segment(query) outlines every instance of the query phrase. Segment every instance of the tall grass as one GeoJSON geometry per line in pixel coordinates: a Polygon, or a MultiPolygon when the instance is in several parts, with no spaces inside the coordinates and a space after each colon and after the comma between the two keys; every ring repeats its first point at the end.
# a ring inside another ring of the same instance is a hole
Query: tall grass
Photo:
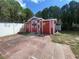
{"type": "Polygon", "coordinates": [[[69,31],[71,32],[67,31],[69,32],[56,33],[55,35],[51,35],[52,41],[58,43],[70,45],[71,48],[77,59],[79,59],[79,32],[69,31]]]}

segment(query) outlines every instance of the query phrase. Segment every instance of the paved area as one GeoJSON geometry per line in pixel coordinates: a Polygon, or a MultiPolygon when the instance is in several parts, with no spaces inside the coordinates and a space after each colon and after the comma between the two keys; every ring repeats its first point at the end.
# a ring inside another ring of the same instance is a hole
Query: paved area
{"type": "Polygon", "coordinates": [[[69,46],[68,45],[64,45],[56,43],[52,43],[51,40],[50,36],[43,36],[43,37],[31,35],[29,36],[28,34],[27,36],[21,35],[12,35],[14,36],[10,36],[6,38],[3,38],[3,40],[0,40],[0,54],[1,54],[7,59],[76,59],[69,46]]]}

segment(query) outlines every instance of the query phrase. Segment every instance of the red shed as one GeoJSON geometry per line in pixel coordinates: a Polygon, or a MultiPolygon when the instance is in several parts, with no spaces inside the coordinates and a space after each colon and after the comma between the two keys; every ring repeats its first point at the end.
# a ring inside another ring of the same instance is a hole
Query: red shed
{"type": "Polygon", "coordinates": [[[46,19],[34,17],[31,18],[26,22],[21,30],[21,32],[33,32],[43,34],[54,34],[55,32],[56,23],[56,19],[46,19]]]}

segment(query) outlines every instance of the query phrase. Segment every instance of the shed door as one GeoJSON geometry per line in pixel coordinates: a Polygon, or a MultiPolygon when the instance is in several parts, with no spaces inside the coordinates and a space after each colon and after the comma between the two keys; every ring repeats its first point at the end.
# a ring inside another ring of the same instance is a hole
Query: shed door
{"type": "Polygon", "coordinates": [[[49,34],[50,32],[50,25],[49,27],[50,23],[49,21],[43,21],[43,33],[45,34],[49,34]]]}

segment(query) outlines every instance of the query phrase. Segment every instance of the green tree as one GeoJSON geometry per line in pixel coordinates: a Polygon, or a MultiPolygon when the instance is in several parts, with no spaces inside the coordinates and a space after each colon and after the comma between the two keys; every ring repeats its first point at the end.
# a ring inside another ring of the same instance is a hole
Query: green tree
{"type": "Polygon", "coordinates": [[[62,28],[66,30],[71,30],[73,26],[72,24],[74,23],[77,24],[79,20],[78,21],[79,17],[78,15],[79,13],[78,9],[79,11],[79,3],[74,1],[69,2],[71,3],[65,5],[61,8],[62,12],[61,18],[62,20],[62,24],[63,22],[62,28]]]}
{"type": "Polygon", "coordinates": [[[55,6],[51,6],[50,8],[49,6],[49,18],[58,18],[59,19],[60,18],[61,10],[59,7],[55,6]]]}
{"type": "Polygon", "coordinates": [[[42,11],[42,18],[47,19],[49,18],[49,10],[50,9],[46,8],[42,11]]]}
{"type": "Polygon", "coordinates": [[[40,11],[36,13],[37,18],[38,17],[41,17],[45,19],[51,18],[55,18],[60,19],[61,9],[59,7],[55,6],[51,6],[51,7],[43,9],[43,11],[40,11]]]}
{"type": "Polygon", "coordinates": [[[17,21],[18,17],[17,18],[18,14],[18,11],[20,11],[21,7],[19,3],[17,1],[13,0],[0,0],[0,21],[5,22],[12,22],[17,21]]]}
{"type": "Polygon", "coordinates": [[[24,16],[24,20],[26,21],[33,16],[33,12],[28,8],[27,8],[23,10],[24,16]]]}
{"type": "Polygon", "coordinates": [[[39,11],[34,15],[37,17],[42,17],[42,13],[43,12],[39,11]]]}
{"type": "Polygon", "coordinates": [[[33,16],[33,14],[31,10],[27,8],[25,9],[23,9],[19,3],[15,0],[0,0],[0,22],[22,22],[29,19],[29,18],[33,16]]]}

